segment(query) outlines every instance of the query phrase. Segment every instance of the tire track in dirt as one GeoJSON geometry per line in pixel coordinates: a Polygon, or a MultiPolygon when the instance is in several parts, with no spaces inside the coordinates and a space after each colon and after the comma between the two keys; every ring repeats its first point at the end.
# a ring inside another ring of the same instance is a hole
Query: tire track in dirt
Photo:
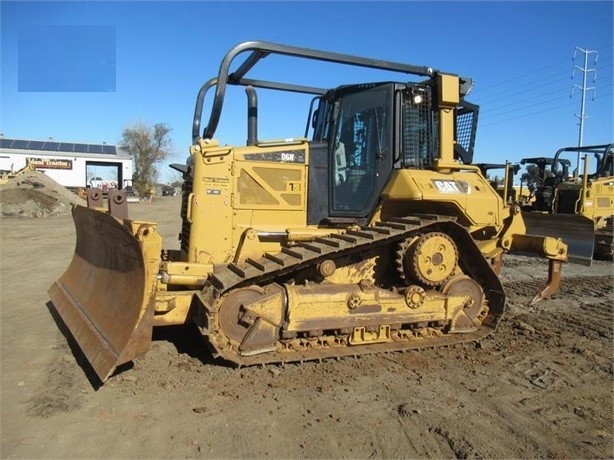
{"type": "Polygon", "coordinates": [[[504,358],[498,366],[511,369],[490,400],[498,404],[501,419],[511,423],[510,428],[516,431],[514,437],[543,440],[527,451],[528,456],[600,458],[614,447],[611,426],[612,421],[611,390],[613,377],[612,344],[614,337],[614,290],[611,275],[596,276],[574,276],[565,278],[558,293],[547,301],[528,308],[527,302],[541,283],[537,281],[505,283],[504,287],[508,297],[508,310],[493,339],[504,358]],[[526,426],[531,427],[532,433],[526,433],[526,426]],[[527,390],[518,392],[523,386],[527,390]]]}
{"type": "Polygon", "coordinates": [[[32,417],[48,418],[61,413],[73,412],[82,406],[81,382],[77,374],[81,369],[76,366],[68,344],[58,336],[57,352],[47,366],[44,379],[31,398],[26,401],[28,415],[32,417]]]}
{"type": "Polygon", "coordinates": [[[525,283],[527,282],[507,283],[503,285],[508,297],[509,314],[513,315],[517,310],[538,312],[534,319],[537,325],[543,326],[543,321],[553,322],[564,331],[576,333],[591,339],[603,339],[611,341],[614,337],[614,312],[612,306],[614,302],[614,289],[611,276],[599,276],[595,277],[574,277],[565,279],[559,291],[546,303],[538,304],[533,307],[524,307],[526,299],[540,286],[539,282],[525,283]]]}
{"type": "Polygon", "coordinates": [[[554,298],[531,307],[527,304],[543,282],[538,281],[505,283],[504,287],[508,296],[508,310],[496,332],[473,350],[467,344],[448,349],[421,352],[421,357],[436,359],[443,372],[449,360],[468,359],[458,362],[458,370],[445,376],[449,387],[457,386],[460,401],[473,401],[474,407],[466,412],[474,415],[458,426],[458,414],[449,415],[444,423],[434,418],[428,419],[429,432],[446,442],[456,458],[517,457],[547,457],[562,458],[573,457],[600,458],[613,447],[611,424],[612,416],[611,400],[612,370],[612,340],[614,336],[613,292],[611,276],[582,277],[568,277],[554,298]],[[498,444],[499,439],[508,440],[504,445],[498,444]],[[466,379],[473,371],[475,378],[466,379]]]}

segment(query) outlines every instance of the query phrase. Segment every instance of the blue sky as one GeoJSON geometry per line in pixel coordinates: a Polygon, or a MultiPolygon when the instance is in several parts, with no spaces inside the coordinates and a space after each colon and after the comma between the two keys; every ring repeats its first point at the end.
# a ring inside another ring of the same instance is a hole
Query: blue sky
{"type": "MultiPolygon", "coordinates": [[[[445,1],[343,2],[162,2],[20,2],[0,1],[1,57],[0,131],[7,138],[117,144],[125,127],[137,121],[166,123],[171,127],[175,153],[168,163],[184,161],[188,154],[196,95],[203,82],[216,75],[222,57],[233,45],[246,40],[261,40],[427,66],[473,78],[476,85],[468,99],[481,106],[474,161],[497,163],[529,156],[551,155],[560,147],[578,144],[582,73],[573,66],[584,66],[584,55],[576,49],[590,50],[588,87],[596,89],[586,93],[584,145],[614,142],[613,99],[613,43],[614,1],[485,2],[445,1]],[[53,39],[68,44],[64,53],[54,53],[53,39]],[[58,67],[66,72],[67,83],[63,76],[42,71],[58,67]]],[[[301,66],[287,58],[264,59],[254,77],[332,88],[340,84],[391,79],[377,72],[310,63],[301,66]]],[[[259,91],[259,138],[301,137],[304,130],[309,98],[300,96],[259,91]]],[[[216,137],[223,144],[244,144],[246,139],[246,96],[241,88],[230,88],[216,137]]],[[[162,167],[162,181],[173,176],[171,168],[162,167]]],[[[206,106],[203,123],[209,114],[206,106]]]]}

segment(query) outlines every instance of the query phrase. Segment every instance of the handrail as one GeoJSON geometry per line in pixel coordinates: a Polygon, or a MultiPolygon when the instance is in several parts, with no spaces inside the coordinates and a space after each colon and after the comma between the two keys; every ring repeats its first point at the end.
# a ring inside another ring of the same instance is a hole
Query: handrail
{"type": "Polygon", "coordinates": [[[198,141],[205,95],[212,86],[216,87],[209,120],[203,132],[203,138],[213,138],[221,113],[227,84],[234,85],[249,86],[320,95],[325,93],[328,89],[266,81],[246,79],[245,75],[262,59],[270,54],[274,54],[369,68],[422,76],[431,76],[438,71],[430,67],[393,62],[350,55],[290,46],[262,41],[249,41],[240,43],[227,52],[220,65],[217,78],[210,79],[202,86],[198,93],[194,115],[192,135],[194,143],[198,141]],[[230,65],[237,55],[247,51],[253,51],[233,73],[229,74],[230,65]]]}
{"type": "Polygon", "coordinates": [[[598,177],[604,172],[605,160],[609,151],[614,148],[614,144],[608,143],[609,144],[604,144],[585,146],[573,146],[561,148],[555,153],[551,167],[551,171],[554,175],[558,172],[558,168],[556,164],[559,159],[560,154],[564,152],[577,152],[578,156],[577,160],[578,162],[575,177],[578,178],[580,166],[579,164],[581,152],[586,154],[591,153],[595,154],[598,160],[595,175],[598,177]]]}

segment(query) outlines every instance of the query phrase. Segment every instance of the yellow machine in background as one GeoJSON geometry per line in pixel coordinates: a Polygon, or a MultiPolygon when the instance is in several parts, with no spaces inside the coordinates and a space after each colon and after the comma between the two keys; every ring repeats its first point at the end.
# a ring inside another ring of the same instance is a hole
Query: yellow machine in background
{"type": "Polygon", "coordinates": [[[567,147],[559,149],[553,158],[540,163],[550,167],[550,175],[545,176],[535,192],[536,201],[530,206],[524,208],[524,217],[530,232],[534,234],[556,236],[564,239],[569,245],[569,258],[573,261],[590,265],[593,257],[611,259],[613,252],[614,180],[614,144],[597,145],[578,147],[567,147]],[[582,171],[570,174],[571,162],[577,158],[582,160],[582,171]]]}
{"type": "Polygon", "coordinates": [[[32,163],[28,163],[27,165],[14,172],[5,172],[0,175],[0,185],[8,183],[9,179],[22,175],[35,170],[35,165],[32,163]]]}
{"type": "Polygon", "coordinates": [[[520,165],[507,162],[503,164],[483,163],[476,163],[482,174],[487,177],[491,185],[497,192],[507,203],[515,203],[519,204],[527,200],[528,194],[527,195],[528,190],[524,191],[522,187],[514,186],[514,177],[520,169],[520,165]],[[501,178],[496,175],[492,179],[489,172],[495,170],[503,171],[503,175],[501,178]]]}
{"type": "Polygon", "coordinates": [[[186,165],[172,165],[183,173],[180,250],[164,250],[155,223],[130,221],[122,192],[109,194],[109,209],[102,209],[97,191],[89,192],[88,207],[75,206],[73,214],[77,232],[77,248],[69,269],[49,290],[54,305],[102,381],[108,378],[118,365],[131,360],[148,349],[153,327],[195,321],[215,356],[242,365],[299,361],[442,345],[478,340],[494,330],[504,313],[505,295],[497,274],[504,253],[514,250],[529,251],[550,259],[549,280],[532,301],[538,301],[557,291],[567,247],[560,239],[527,235],[519,206],[506,204],[472,162],[478,108],[465,100],[471,80],[424,67],[262,42],[244,42],[231,49],[222,61],[218,76],[206,82],[198,93],[193,126],[193,143],[186,165]],[[329,89],[250,79],[245,75],[260,61],[270,54],[376,69],[421,77],[421,81],[354,84],[329,89]],[[258,107],[255,87],[313,94],[304,138],[264,141],[257,139],[258,107]],[[224,146],[214,139],[228,85],[245,86],[248,100],[247,146],[224,146]],[[212,87],[215,91],[208,124],[201,133],[200,124],[205,96],[212,87]],[[248,53],[231,74],[229,70],[235,57],[248,53]]]}

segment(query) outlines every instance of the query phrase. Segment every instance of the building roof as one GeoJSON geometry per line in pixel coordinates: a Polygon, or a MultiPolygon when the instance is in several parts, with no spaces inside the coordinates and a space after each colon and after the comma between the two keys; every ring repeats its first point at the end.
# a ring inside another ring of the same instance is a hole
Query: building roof
{"type": "Polygon", "coordinates": [[[54,152],[87,154],[98,155],[109,155],[124,156],[127,154],[114,145],[102,144],[94,144],[72,143],[52,141],[43,141],[16,139],[0,138],[0,149],[26,150],[32,152],[54,152]]]}

